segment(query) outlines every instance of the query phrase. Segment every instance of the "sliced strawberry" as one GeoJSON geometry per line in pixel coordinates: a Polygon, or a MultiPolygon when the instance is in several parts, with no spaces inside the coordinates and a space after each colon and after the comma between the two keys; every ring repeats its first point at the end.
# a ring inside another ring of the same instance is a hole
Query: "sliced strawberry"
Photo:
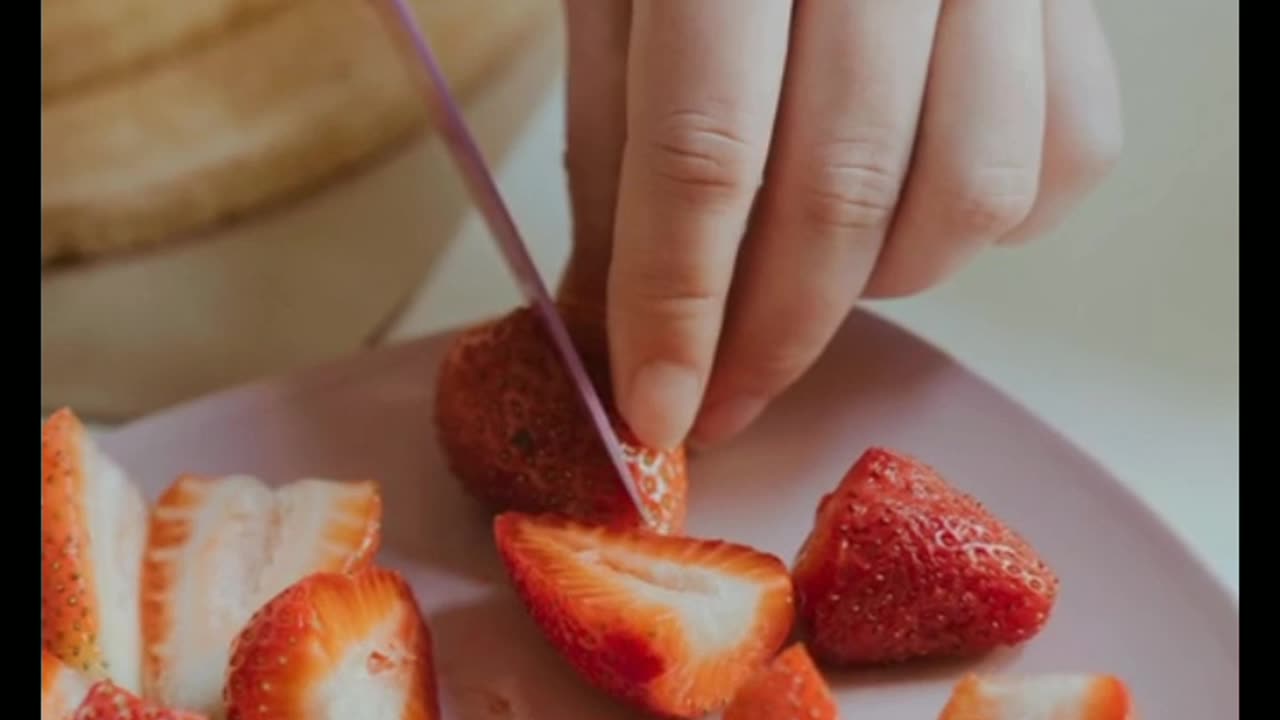
{"type": "MultiPolygon", "coordinates": [[[[435,412],[439,438],[450,468],[469,492],[496,509],[534,513],[553,512],[589,522],[630,527],[641,522],[603,448],[539,319],[524,307],[500,319],[459,334],[443,361],[438,378],[435,412]]],[[[655,523],[651,529],[661,533],[680,532],[685,519],[687,480],[684,448],[663,451],[642,446],[615,416],[614,424],[624,444],[624,453],[655,523]]],[[[566,315],[605,401],[609,405],[607,361],[587,323],[566,315]]]]}
{"type": "Polygon", "coordinates": [[[724,712],[723,720],[838,720],[839,710],[824,679],[815,666],[803,644],[797,643],[781,653],[743,685],[724,712]]]}
{"type": "Polygon", "coordinates": [[[72,720],[206,720],[204,715],[165,707],[142,699],[108,680],[95,683],[72,717],[72,720]]]}
{"type": "Polygon", "coordinates": [[[42,436],[42,636],[44,647],[66,663],[94,678],[110,677],[125,688],[138,690],[140,661],[139,580],[147,515],[144,499],[113,460],[100,449],[70,409],[55,412],[44,424],[42,436]]]}
{"type": "Polygon", "coordinates": [[[395,572],[371,567],[357,574],[320,573],[310,576],[285,590],[256,613],[235,641],[225,692],[229,720],[298,720],[360,718],[364,720],[437,720],[439,716],[430,635],[408,584],[395,572]]]}
{"type": "Polygon", "coordinates": [[[1054,604],[1059,584],[1055,576],[1027,543],[973,499],[952,489],[935,471],[913,459],[882,449],[871,449],[858,460],[835,491],[822,499],[814,528],[802,548],[793,573],[800,614],[811,630],[811,647],[817,658],[836,663],[879,663],[925,656],[969,655],[1028,640],[1044,626],[1054,604]]]}
{"type": "Polygon", "coordinates": [[[91,685],[90,679],[85,675],[69,667],[46,649],[42,654],[42,689],[41,720],[69,720],[87,695],[91,685]]]}
{"type": "Polygon", "coordinates": [[[374,482],[345,483],[306,479],[273,490],[252,477],[238,476],[210,479],[184,475],[161,495],[152,513],[143,572],[144,685],[147,695],[168,704],[213,713],[217,707],[232,639],[248,619],[266,601],[297,580],[317,571],[351,572],[370,563],[379,543],[381,504],[374,482]]]}
{"type": "Polygon", "coordinates": [[[591,526],[563,518],[505,513],[494,520],[498,548],[519,595],[553,646],[592,684],[611,694],[657,714],[693,719],[724,706],[743,682],[777,651],[793,626],[792,588],[783,563],[773,556],[726,542],[656,535],[646,531],[591,526]]]}
{"type": "Polygon", "coordinates": [[[939,720],[1134,720],[1135,712],[1128,689],[1121,679],[1109,675],[1089,674],[1046,674],[1037,676],[992,678],[968,675],[957,684],[939,720]]]}

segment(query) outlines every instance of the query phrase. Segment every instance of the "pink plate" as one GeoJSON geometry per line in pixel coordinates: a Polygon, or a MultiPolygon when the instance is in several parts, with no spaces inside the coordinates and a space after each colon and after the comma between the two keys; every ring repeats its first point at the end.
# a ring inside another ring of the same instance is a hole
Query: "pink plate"
{"type": "MultiPolygon", "coordinates": [[[[1023,648],[968,662],[828,673],[846,718],[861,720],[926,720],[936,717],[953,682],[966,670],[1013,672],[1107,671],[1129,681],[1143,717],[1164,720],[1225,720],[1238,717],[1239,629],[1237,605],[1163,524],[1101,467],[1021,408],[940,352],[882,320],[861,313],[852,317],[817,367],[736,443],[693,461],[689,534],[742,541],[791,560],[811,526],[815,505],[866,446],[879,443],[919,455],[1026,535],[1063,578],[1058,609],[1042,634],[1023,648]]],[[[461,492],[442,464],[431,421],[434,377],[445,339],[437,337],[370,352],[316,370],[227,392],[129,425],[104,438],[108,448],[153,497],[180,472],[252,473],[274,483],[309,476],[379,479],[384,489],[385,533],[381,560],[408,575],[432,626],[446,717],[456,720],[567,720],[635,717],[579,680],[545,643],[507,585],[492,545],[488,515],[461,492]]]]}

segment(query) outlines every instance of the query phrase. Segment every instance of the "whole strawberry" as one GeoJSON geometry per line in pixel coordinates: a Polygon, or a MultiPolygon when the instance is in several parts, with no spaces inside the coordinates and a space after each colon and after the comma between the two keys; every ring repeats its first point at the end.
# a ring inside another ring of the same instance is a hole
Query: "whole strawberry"
{"type": "MultiPolygon", "coordinates": [[[[502,318],[460,333],[444,358],[438,379],[435,412],[438,434],[450,468],[468,491],[497,510],[515,510],[533,513],[553,512],[593,523],[631,527],[642,523],[608,458],[540,321],[528,308],[521,308],[502,318]]],[[[657,524],[650,529],[663,533],[680,532],[686,509],[686,459],[682,448],[664,451],[640,446],[622,423],[614,419],[629,467],[657,524]]],[[[602,336],[591,324],[571,315],[566,317],[585,360],[607,405],[609,385],[602,336]]]]}
{"type": "Polygon", "coordinates": [[[800,551],[793,573],[800,615],[812,634],[810,647],[819,658],[832,663],[882,663],[921,657],[969,655],[1028,640],[1046,624],[1059,587],[1056,577],[1028,544],[972,498],[953,489],[935,471],[914,459],[875,447],[858,460],[835,491],[821,500],[814,528],[800,551]]]}

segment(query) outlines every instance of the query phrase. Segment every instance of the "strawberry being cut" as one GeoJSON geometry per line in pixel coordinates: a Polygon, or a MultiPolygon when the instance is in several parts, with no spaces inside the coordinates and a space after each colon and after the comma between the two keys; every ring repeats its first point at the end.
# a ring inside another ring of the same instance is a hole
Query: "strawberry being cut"
{"type": "Polygon", "coordinates": [[[279,594],[254,615],[235,641],[225,689],[228,720],[439,720],[430,634],[408,584],[395,572],[371,567],[357,574],[323,573],[311,575],[279,594]]]}
{"type": "MultiPolygon", "coordinates": [[[[438,379],[435,412],[439,438],[451,470],[470,493],[496,509],[538,513],[555,513],[598,524],[636,527],[641,521],[575,393],[569,376],[538,318],[526,307],[499,319],[459,334],[442,362],[438,379]]],[[[640,446],[627,428],[613,415],[628,464],[655,523],[650,529],[664,534],[681,532],[686,510],[686,458],[682,447],[664,450],[640,446]]],[[[611,407],[606,357],[598,334],[571,312],[565,318],[605,403],[611,407]]]]}
{"type": "Polygon", "coordinates": [[[644,710],[670,717],[695,718],[724,707],[741,685],[778,650],[789,634],[794,618],[791,584],[783,563],[777,557],[726,542],[657,535],[643,530],[594,526],[554,516],[531,516],[508,511],[495,519],[496,544],[519,596],[552,645],[593,685],[644,710]]]}
{"type": "Polygon", "coordinates": [[[820,502],[814,527],[800,552],[793,573],[800,615],[810,631],[810,647],[819,659],[834,663],[883,663],[927,656],[958,656],[978,654],[999,646],[1016,644],[1032,638],[1046,623],[1056,599],[1058,580],[1029,544],[976,501],[952,488],[932,469],[914,459],[880,448],[867,450],[835,489],[820,502]]]}
{"type": "Polygon", "coordinates": [[[970,674],[957,684],[949,701],[938,720],[1134,720],[1136,716],[1129,690],[1120,679],[1110,675],[1090,674],[1050,674],[1021,677],[982,677],[970,674]]]}
{"type": "Polygon", "coordinates": [[[140,493],[111,458],[100,449],[70,409],[54,413],[44,424],[42,435],[42,638],[44,647],[67,664],[95,679],[109,677],[128,690],[140,689],[140,663],[139,579],[148,510],[140,493]]]}
{"type": "Polygon", "coordinates": [[[214,714],[218,706],[232,640],[252,614],[273,596],[301,578],[319,571],[354,572],[370,564],[379,544],[381,503],[376,484],[370,481],[346,483],[314,479],[301,480],[273,490],[250,476],[232,476],[215,479],[184,475],[162,494],[152,512],[142,576],[143,637],[144,641],[143,683],[147,696],[168,704],[214,714]]]}
{"type": "Polygon", "coordinates": [[[724,712],[723,720],[839,720],[839,710],[826,683],[803,644],[796,643],[781,653],[743,685],[724,712]]]}
{"type": "Polygon", "coordinates": [[[92,682],[86,675],[69,667],[45,649],[42,654],[42,689],[41,720],[69,720],[88,694],[92,682]]]}

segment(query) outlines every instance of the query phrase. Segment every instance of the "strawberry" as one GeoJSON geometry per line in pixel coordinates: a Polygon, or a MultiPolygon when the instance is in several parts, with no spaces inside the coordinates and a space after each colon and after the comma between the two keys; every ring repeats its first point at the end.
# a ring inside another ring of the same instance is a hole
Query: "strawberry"
{"type": "Polygon", "coordinates": [[[365,720],[439,720],[430,634],[408,584],[395,572],[371,567],[357,574],[316,573],[287,588],[256,613],[235,640],[224,693],[229,720],[310,720],[358,718],[365,720]]]}
{"type": "MultiPolygon", "coordinates": [[[[521,308],[502,318],[459,334],[443,360],[438,379],[435,411],[438,434],[450,468],[469,493],[498,510],[562,514],[588,522],[637,527],[641,521],[602,446],[539,319],[527,308],[521,308]]],[[[639,445],[629,429],[613,414],[613,424],[623,442],[624,455],[656,524],[650,529],[663,533],[681,532],[686,509],[686,460],[683,448],[660,450],[639,445]]],[[[602,332],[578,313],[566,313],[566,319],[607,406],[612,408],[602,332]]]]}
{"type": "Polygon", "coordinates": [[[1028,544],[973,499],[952,489],[935,471],[914,459],[877,447],[863,454],[833,493],[826,495],[818,507],[815,525],[800,552],[793,573],[800,615],[811,631],[811,647],[818,658],[832,663],[871,663],[900,661],[916,657],[970,655],[1028,640],[1044,626],[1054,604],[1059,582],[1028,544]]]}
{"type": "Polygon", "coordinates": [[[108,680],[103,680],[94,684],[83,701],[72,716],[70,720],[205,720],[204,715],[165,707],[142,699],[108,680]]]}
{"type": "Polygon", "coordinates": [[[1051,674],[1023,677],[989,678],[970,674],[962,679],[955,687],[948,703],[938,720],[1134,720],[1135,713],[1129,691],[1124,682],[1114,676],[1093,674],[1051,674]]]}
{"type": "Polygon", "coordinates": [[[97,445],[71,410],[61,409],[45,422],[42,433],[42,636],[44,647],[59,659],[95,679],[109,677],[125,688],[138,690],[140,661],[139,578],[146,523],[146,506],[141,494],[118,466],[97,445]]]}
{"type": "Polygon", "coordinates": [[[556,516],[531,516],[508,511],[494,519],[497,547],[519,596],[552,645],[593,685],[640,708],[665,716],[695,718],[725,706],[741,684],[777,651],[791,630],[794,614],[791,585],[784,564],[773,556],[726,542],[657,535],[643,530],[589,525],[556,516]]]}
{"type": "Polygon", "coordinates": [[[825,681],[815,666],[803,644],[796,643],[780,654],[767,666],[758,672],[740,689],[724,712],[723,720],[837,720],[839,716],[838,708],[825,681]]]}
{"type": "Polygon", "coordinates": [[[243,625],[263,603],[297,580],[318,571],[352,572],[370,563],[379,543],[381,502],[374,482],[342,483],[310,478],[273,490],[252,477],[234,476],[217,479],[182,476],[162,494],[152,512],[142,576],[143,634],[146,651],[142,666],[146,695],[171,705],[191,708],[212,714],[216,711],[232,640],[243,625]]]}
{"type": "Polygon", "coordinates": [[[41,720],[68,720],[87,695],[92,682],[87,676],[69,667],[45,649],[42,654],[42,691],[41,720]]]}

